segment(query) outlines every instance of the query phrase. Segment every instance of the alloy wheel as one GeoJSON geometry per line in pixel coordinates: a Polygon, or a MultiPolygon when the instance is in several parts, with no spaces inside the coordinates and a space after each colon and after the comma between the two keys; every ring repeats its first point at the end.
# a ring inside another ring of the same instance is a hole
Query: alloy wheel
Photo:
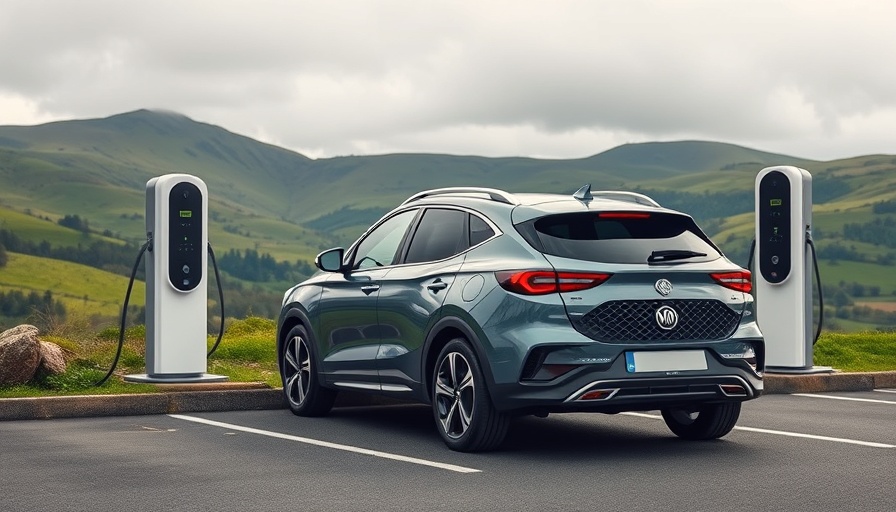
{"type": "Polygon", "coordinates": [[[288,341],[284,351],[283,384],[286,391],[286,395],[291,404],[296,407],[302,405],[308,395],[311,384],[311,359],[306,340],[300,336],[295,336],[288,341]]]}
{"type": "Polygon", "coordinates": [[[475,403],[475,382],[473,373],[469,363],[463,355],[457,352],[449,352],[442,360],[437,373],[435,391],[435,397],[437,404],[438,418],[445,433],[448,437],[455,439],[462,437],[472,423],[475,403]]]}

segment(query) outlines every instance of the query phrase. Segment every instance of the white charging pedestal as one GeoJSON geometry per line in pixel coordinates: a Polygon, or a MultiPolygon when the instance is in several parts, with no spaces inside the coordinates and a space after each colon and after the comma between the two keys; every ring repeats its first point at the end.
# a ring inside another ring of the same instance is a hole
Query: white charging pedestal
{"type": "Polygon", "coordinates": [[[813,263],[808,242],[811,236],[812,212],[812,177],[806,170],[791,166],[777,166],[763,169],[756,177],[755,186],[756,223],[755,228],[756,252],[756,267],[754,289],[757,321],[765,339],[766,353],[766,371],[773,373],[818,373],[831,372],[831,367],[813,367],[812,290],[813,263]]]}
{"type": "Polygon", "coordinates": [[[229,379],[225,376],[207,374],[207,227],[208,194],[206,184],[197,177],[185,174],[169,174],[151,179],[146,186],[146,233],[151,242],[149,254],[145,261],[146,279],[146,374],[127,375],[124,380],[133,382],[172,383],[222,382],[229,379]]]}

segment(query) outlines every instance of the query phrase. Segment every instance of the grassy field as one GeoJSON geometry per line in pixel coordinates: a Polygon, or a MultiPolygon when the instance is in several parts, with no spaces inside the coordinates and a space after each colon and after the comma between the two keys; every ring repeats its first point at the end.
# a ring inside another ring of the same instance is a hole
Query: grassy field
{"type": "MultiPolygon", "coordinates": [[[[47,241],[54,247],[74,247],[87,241],[85,234],[76,230],[61,226],[55,222],[58,216],[47,214],[52,220],[48,220],[35,216],[42,214],[35,212],[31,215],[0,206],[0,228],[13,232],[23,239],[37,243],[47,241]]],[[[113,243],[123,243],[120,240],[93,235],[96,239],[100,239],[113,243]]]]}
{"type": "MultiPolygon", "coordinates": [[[[91,208],[79,204],[53,203],[64,212],[79,212],[79,216],[88,221],[92,230],[108,231],[121,238],[106,237],[92,232],[89,237],[80,231],[61,226],[56,223],[61,214],[31,210],[32,215],[0,204],[0,228],[13,232],[23,239],[35,243],[46,241],[53,247],[74,247],[98,240],[119,244],[127,240],[138,244],[145,240],[145,221],[142,195],[120,193],[108,194],[116,200],[97,206],[95,198],[101,197],[102,189],[95,186],[86,185],[72,195],[86,199],[91,208]]],[[[218,253],[231,249],[250,249],[269,253],[278,260],[293,262],[298,259],[311,260],[324,246],[331,247],[332,238],[290,222],[245,212],[219,201],[214,201],[210,208],[216,219],[209,222],[209,240],[218,253]]]]}
{"type": "Polygon", "coordinates": [[[841,282],[851,283],[856,282],[870,284],[880,287],[880,296],[889,296],[891,300],[896,300],[896,269],[863,262],[841,261],[834,263],[822,260],[819,263],[819,272],[823,283],[835,284],[841,282]]]}
{"type": "Polygon", "coordinates": [[[861,332],[859,333],[835,333],[823,334],[814,348],[814,364],[820,366],[829,366],[839,370],[857,372],[880,371],[889,371],[896,370],[896,333],[861,332]]]}
{"type": "MultiPolygon", "coordinates": [[[[0,289],[5,290],[17,289],[42,293],[49,289],[55,299],[62,301],[69,313],[82,310],[91,314],[113,318],[120,314],[120,310],[128,284],[128,277],[117,275],[91,267],[74,263],[13,253],[8,253],[9,259],[6,267],[0,268],[0,289]]],[[[145,295],[144,283],[135,281],[131,295],[130,305],[143,306],[145,295]]]]}
{"type": "MultiPolygon", "coordinates": [[[[41,378],[26,385],[0,388],[0,398],[89,394],[137,393],[158,391],[154,386],[128,383],[122,380],[122,375],[145,373],[144,349],[145,329],[141,325],[127,330],[123,350],[115,375],[99,388],[94,386],[106,373],[114,358],[119,334],[117,327],[111,327],[92,334],[86,324],[73,321],[57,327],[42,338],[59,344],[66,351],[69,368],[64,375],[41,378]]],[[[228,376],[233,382],[262,382],[275,388],[281,385],[278,373],[275,346],[276,325],[272,319],[250,317],[229,323],[217,351],[209,358],[208,373],[228,376]]],[[[815,364],[847,372],[896,371],[896,333],[865,332],[852,334],[824,333],[815,347],[815,364]]],[[[207,341],[209,349],[216,339],[210,336],[207,341]]]]}
{"type": "MultiPolygon", "coordinates": [[[[154,385],[128,383],[122,380],[123,375],[145,373],[145,327],[139,326],[127,329],[121,356],[114,375],[101,387],[94,386],[106,374],[114,359],[119,337],[118,327],[112,327],[90,334],[81,323],[73,322],[56,328],[52,332],[42,335],[42,339],[56,343],[62,347],[67,357],[68,369],[64,375],[43,377],[26,385],[0,388],[0,398],[92,394],[140,393],[158,391],[154,385]]],[[[216,351],[208,360],[208,373],[228,376],[232,382],[262,382],[272,387],[280,387],[274,340],[276,329],[273,320],[251,317],[233,322],[228,326],[216,351]]],[[[210,336],[207,341],[209,350],[213,346],[216,336],[210,336]]]]}

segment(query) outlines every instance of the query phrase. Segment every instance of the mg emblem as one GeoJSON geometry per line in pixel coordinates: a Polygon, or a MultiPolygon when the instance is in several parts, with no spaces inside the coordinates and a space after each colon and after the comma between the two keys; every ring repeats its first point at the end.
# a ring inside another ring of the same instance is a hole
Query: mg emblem
{"type": "Polygon", "coordinates": [[[672,284],[669,280],[665,279],[661,279],[655,282],[655,290],[663,296],[668,296],[671,292],[673,288],[672,284]]]}
{"type": "Polygon", "coordinates": [[[656,321],[659,327],[664,330],[670,330],[676,327],[679,319],[678,313],[671,306],[663,306],[656,310],[655,317],[656,321]]]}

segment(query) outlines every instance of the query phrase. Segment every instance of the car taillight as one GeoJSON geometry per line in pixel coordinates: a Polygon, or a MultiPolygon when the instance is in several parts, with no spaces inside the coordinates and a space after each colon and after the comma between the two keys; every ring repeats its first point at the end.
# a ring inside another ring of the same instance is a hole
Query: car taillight
{"type": "Polygon", "coordinates": [[[569,272],[560,272],[540,270],[532,271],[514,271],[496,272],[496,277],[501,287],[509,291],[525,295],[540,295],[558,292],[573,292],[593,288],[605,282],[613,274],[601,273],[569,272]]]}
{"type": "Polygon", "coordinates": [[[738,272],[714,273],[709,275],[719,284],[727,288],[746,293],[751,293],[752,288],[751,277],[751,272],[746,270],[736,271],[738,272]]]}
{"type": "Polygon", "coordinates": [[[623,219],[645,219],[650,218],[650,214],[643,212],[601,212],[598,214],[598,218],[623,219]]]}

